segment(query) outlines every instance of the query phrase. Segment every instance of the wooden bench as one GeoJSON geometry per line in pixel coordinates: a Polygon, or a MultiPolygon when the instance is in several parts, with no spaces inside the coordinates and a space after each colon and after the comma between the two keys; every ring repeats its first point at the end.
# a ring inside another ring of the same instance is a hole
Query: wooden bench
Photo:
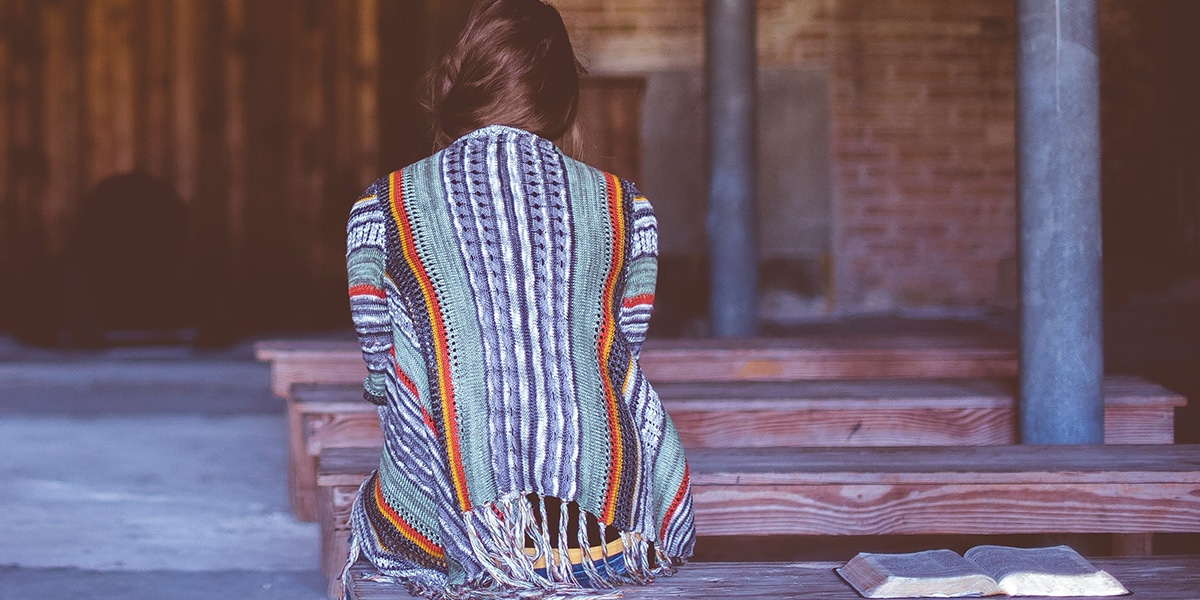
{"type": "MultiPolygon", "coordinates": [[[[673,340],[647,340],[639,361],[649,380],[656,383],[671,381],[782,381],[873,378],[1013,377],[1017,372],[1017,349],[1011,337],[1000,334],[927,335],[827,334],[788,338],[673,340]]],[[[276,396],[287,397],[293,384],[361,383],[366,373],[359,348],[354,342],[302,341],[264,341],[256,344],[256,357],[271,364],[271,385],[276,396]]]]}
{"type": "MultiPolygon", "coordinates": [[[[687,447],[992,445],[1017,443],[1014,379],[962,378],[937,380],[835,380],[831,381],[664,383],[654,385],[687,447]]],[[[289,420],[296,423],[289,437],[289,490],[296,515],[315,519],[316,458],[325,447],[382,447],[382,438],[374,405],[362,401],[360,384],[295,386],[288,401],[289,420]]],[[[1186,399],[1156,384],[1132,377],[1112,376],[1105,380],[1106,443],[1163,444],[1173,443],[1175,407],[1185,405],[1186,399]]]]}
{"type": "MultiPolygon", "coordinates": [[[[865,378],[905,378],[1012,377],[1017,373],[1017,355],[1014,340],[1003,333],[980,332],[924,335],[859,334],[830,333],[787,338],[759,338],[724,340],[648,340],[639,360],[649,379],[656,384],[674,382],[785,381],[865,378]]],[[[271,364],[271,385],[274,393],[288,401],[287,418],[289,453],[288,473],[290,506],[298,520],[313,521],[316,517],[313,495],[313,458],[317,452],[307,452],[306,430],[320,428],[329,433],[339,432],[349,440],[372,435],[325,401],[313,399],[332,410],[324,417],[315,412],[303,413],[295,405],[292,389],[306,384],[359,385],[366,374],[360,351],[354,341],[279,340],[259,342],[256,346],[256,357],[271,364]]],[[[352,410],[367,411],[371,408],[356,406],[352,410]]]]}
{"type": "MultiPolygon", "coordinates": [[[[914,448],[707,448],[688,451],[698,535],[827,535],[1083,533],[1144,534],[1158,532],[1200,532],[1200,445],[1033,446],[1017,445],[914,448]]],[[[358,486],[378,463],[378,450],[367,448],[330,448],[321,452],[318,475],[323,570],[334,585],[348,551],[346,520],[358,486]]]]}
{"type": "MultiPolygon", "coordinates": [[[[860,596],[833,572],[840,562],[806,562],[801,563],[691,563],[681,568],[675,576],[660,578],[651,586],[629,586],[621,588],[625,600],[646,600],[670,598],[682,598],[692,600],[724,600],[730,598],[766,598],[784,600],[860,600],[860,596]]],[[[1132,592],[1132,597],[1141,600],[1179,600],[1185,598],[1200,598],[1200,556],[1174,557],[1098,558],[1089,559],[1092,563],[1112,574],[1132,592]]],[[[406,600],[412,597],[400,586],[364,580],[368,565],[360,564],[352,568],[350,600],[406,600]]]]}

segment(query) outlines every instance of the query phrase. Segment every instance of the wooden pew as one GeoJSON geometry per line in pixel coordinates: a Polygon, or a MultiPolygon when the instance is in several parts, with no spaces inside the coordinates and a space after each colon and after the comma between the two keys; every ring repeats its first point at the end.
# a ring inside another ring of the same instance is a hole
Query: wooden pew
{"type": "MultiPolygon", "coordinates": [[[[1200,532],[1200,445],[1137,445],[1039,446],[994,446],[863,448],[707,448],[688,451],[698,535],[832,535],[1082,533],[1200,532]]],[[[378,463],[378,451],[370,448],[330,448],[321,452],[318,475],[323,568],[334,586],[347,552],[346,519],[358,486],[378,463]]]]}
{"type": "MultiPolygon", "coordinates": [[[[674,576],[660,578],[651,586],[629,586],[621,588],[625,600],[648,600],[674,598],[694,600],[723,600],[731,598],[766,598],[782,600],[860,600],[860,596],[834,573],[833,569],[842,563],[833,562],[806,562],[802,563],[691,563],[682,567],[674,576]]],[[[1138,600],[1179,600],[1183,598],[1200,598],[1200,556],[1174,557],[1094,558],[1089,561],[1112,574],[1127,587],[1138,600]]],[[[366,580],[368,565],[360,564],[353,567],[350,589],[350,600],[407,600],[412,597],[400,586],[366,580]]]]}
{"type": "MultiPolygon", "coordinates": [[[[1017,374],[1017,350],[1011,337],[1000,334],[910,335],[846,334],[827,334],[788,338],[673,340],[647,340],[639,361],[649,380],[656,383],[671,381],[781,381],[872,378],[1012,377],[1017,374]]],[[[276,396],[287,397],[293,384],[361,383],[366,374],[359,349],[354,342],[300,341],[263,341],[256,344],[256,357],[271,364],[271,385],[276,396]]]]}
{"type": "MultiPolygon", "coordinates": [[[[649,379],[656,384],[687,381],[697,382],[837,380],[869,377],[906,379],[1015,376],[1018,362],[1013,338],[1001,333],[980,332],[924,335],[829,333],[787,338],[760,338],[725,340],[648,340],[639,360],[649,379]]],[[[291,389],[308,384],[359,385],[366,374],[359,349],[354,341],[277,340],[257,343],[256,357],[271,364],[271,385],[275,394],[288,401],[287,418],[289,453],[288,473],[290,506],[298,519],[309,522],[317,518],[313,498],[313,462],[316,452],[306,452],[306,430],[321,428],[327,433],[343,431],[352,446],[357,436],[372,435],[331,406],[327,417],[296,408],[291,389]]]]}
{"type": "MultiPolygon", "coordinates": [[[[835,380],[831,381],[662,383],[655,386],[686,447],[991,445],[1017,443],[1014,379],[962,378],[937,380],[835,380]]],[[[336,447],[382,447],[375,406],[361,400],[360,384],[295,386],[288,401],[289,421],[296,422],[289,443],[289,492],[297,515],[315,515],[316,461],[322,449],[336,447]]],[[[1153,444],[1173,442],[1175,407],[1185,405],[1186,399],[1158,385],[1134,377],[1110,376],[1105,380],[1106,443],[1153,444]]]]}

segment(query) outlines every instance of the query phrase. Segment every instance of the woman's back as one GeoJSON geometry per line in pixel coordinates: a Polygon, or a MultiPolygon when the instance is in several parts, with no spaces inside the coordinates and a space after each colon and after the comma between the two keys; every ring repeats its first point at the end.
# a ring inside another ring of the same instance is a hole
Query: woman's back
{"type": "MultiPolygon", "coordinates": [[[[469,133],[435,155],[375,183],[351,216],[349,254],[352,300],[372,377],[367,388],[379,403],[389,442],[373,485],[379,490],[358,516],[358,539],[390,539],[402,528],[377,515],[411,513],[399,519],[418,534],[415,545],[438,546],[461,567],[464,582],[488,572],[494,580],[525,577],[490,572],[496,562],[521,570],[526,536],[498,534],[498,524],[471,516],[501,514],[503,522],[545,522],[524,498],[527,493],[573,502],[604,524],[634,536],[624,546],[645,565],[631,565],[630,572],[649,574],[648,543],[657,543],[664,566],[690,554],[692,535],[686,466],[674,430],[635,361],[649,318],[655,276],[656,226],[650,206],[629,183],[563,156],[550,141],[512,127],[490,126],[469,133]]],[[[367,557],[383,558],[383,548],[366,549],[367,557]]]]}

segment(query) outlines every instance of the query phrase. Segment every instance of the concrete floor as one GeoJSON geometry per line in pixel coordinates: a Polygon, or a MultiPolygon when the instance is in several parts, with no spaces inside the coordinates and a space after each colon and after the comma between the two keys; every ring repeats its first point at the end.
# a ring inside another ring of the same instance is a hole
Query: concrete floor
{"type": "Polygon", "coordinates": [[[254,362],[249,344],[216,352],[164,349],[66,353],[24,348],[0,337],[0,516],[0,600],[162,600],[234,598],[273,600],[319,600],[326,597],[318,569],[319,533],[315,524],[297,522],[288,511],[285,482],[285,437],[281,403],[270,395],[267,367],[254,362]]]}
{"type": "MultiPolygon", "coordinates": [[[[317,565],[319,544],[316,524],[295,522],[287,508],[283,404],[268,391],[268,366],[255,362],[250,342],[211,352],[180,348],[135,348],[74,352],[30,348],[0,334],[0,555],[0,600],[192,600],[221,598],[311,600],[326,598],[317,565]]],[[[1200,306],[1182,310],[1110,315],[1106,327],[1107,370],[1147,376],[1194,399],[1200,394],[1200,306]]],[[[865,540],[789,539],[764,548],[761,540],[711,539],[697,559],[835,560],[864,547],[865,540]]],[[[801,329],[921,331],[931,323],[892,319],[820,324],[801,329]]],[[[1200,407],[1188,407],[1177,414],[1177,441],[1200,443],[1200,407]]],[[[922,539],[874,549],[898,551],[973,543],[979,540],[922,539]]],[[[1194,552],[1196,536],[1163,537],[1160,548],[1168,553],[1194,552]]],[[[1002,316],[986,324],[993,328],[1012,330],[1012,316],[1002,316]]],[[[1076,539],[1078,546],[1103,548],[1108,540],[1076,539]]],[[[350,331],[328,337],[350,337],[350,331]]]]}

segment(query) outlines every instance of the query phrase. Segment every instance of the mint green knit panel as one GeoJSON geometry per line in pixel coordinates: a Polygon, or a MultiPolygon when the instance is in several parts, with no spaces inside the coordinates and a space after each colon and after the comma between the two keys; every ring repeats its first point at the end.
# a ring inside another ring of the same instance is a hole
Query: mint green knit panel
{"type": "Polygon", "coordinates": [[[422,219],[413,224],[413,235],[418,241],[417,254],[431,278],[443,318],[447,340],[456,414],[445,417],[457,419],[459,442],[469,495],[473,506],[494,501],[497,494],[488,441],[488,415],[486,387],[481,368],[486,364],[479,341],[482,337],[469,291],[470,287],[454,232],[454,227],[441,177],[441,154],[437,154],[404,170],[403,184],[406,203],[413,206],[408,212],[411,219],[422,219]]]}
{"type": "Polygon", "coordinates": [[[580,508],[594,515],[600,514],[604,500],[612,442],[608,435],[608,422],[601,368],[597,360],[596,346],[604,308],[600,303],[604,296],[604,288],[611,264],[613,234],[607,209],[606,184],[601,172],[582,163],[566,159],[566,176],[573,222],[578,233],[582,224],[604,224],[601,237],[591,238],[576,234],[572,278],[571,300],[573,320],[571,327],[572,339],[578,341],[572,347],[580,418],[580,497],[576,499],[580,508]]]}
{"type": "Polygon", "coordinates": [[[654,256],[644,255],[633,260],[629,263],[625,290],[623,294],[626,298],[655,293],[657,270],[657,261],[654,256]]]}
{"type": "MultiPolygon", "coordinates": [[[[665,431],[663,439],[672,441],[661,445],[657,459],[651,467],[653,469],[654,511],[655,522],[661,526],[674,499],[686,469],[686,464],[683,446],[676,442],[678,438],[677,430],[668,414],[665,419],[665,431]]],[[[659,532],[655,531],[656,538],[659,532]]]]}
{"type": "Polygon", "coordinates": [[[349,286],[364,285],[378,286],[383,279],[385,260],[383,252],[375,248],[359,248],[347,257],[348,282],[349,286]]]}
{"type": "MultiPolygon", "coordinates": [[[[418,391],[418,400],[422,408],[427,412],[432,410],[431,402],[435,400],[428,393],[430,383],[424,355],[419,348],[402,333],[398,320],[393,317],[393,325],[392,329],[394,356],[397,370],[410,380],[418,391]]],[[[413,319],[413,314],[408,316],[413,319]]],[[[420,318],[425,318],[423,314],[420,318]]]]}
{"type": "Polygon", "coordinates": [[[441,545],[441,525],[438,519],[436,503],[430,501],[427,492],[417,487],[411,479],[397,468],[386,452],[381,457],[379,468],[381,490],[388,505],[400,513],[404,520],[432,542],[441,545]]]}

